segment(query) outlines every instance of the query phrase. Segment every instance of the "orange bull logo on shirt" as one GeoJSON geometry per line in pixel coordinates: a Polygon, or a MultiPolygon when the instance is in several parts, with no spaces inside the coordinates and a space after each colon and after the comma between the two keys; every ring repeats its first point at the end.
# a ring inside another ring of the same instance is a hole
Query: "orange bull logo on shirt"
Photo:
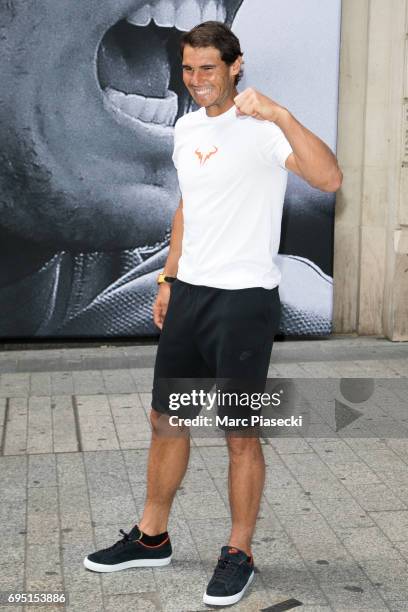
{"type": "MultiPolygon", "coordinates": [[[[197,156],[200,162],[200,166],[202,166],[214,155],[218,152],[218,148],[214,145],[209,149],[205,150],[200,150],[200,147],[196,149],[195,153],[197,156]]],[[[201,149],[203,149],[203,147],[201,147],[201,149]]]]}

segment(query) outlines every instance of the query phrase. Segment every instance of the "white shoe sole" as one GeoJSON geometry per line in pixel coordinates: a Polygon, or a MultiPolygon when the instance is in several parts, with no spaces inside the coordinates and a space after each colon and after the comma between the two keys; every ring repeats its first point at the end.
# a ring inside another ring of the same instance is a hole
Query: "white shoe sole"
{"type": "Polygon", "coordinates": [[[140,567],[157,567],[164,566],[168,565],[171,561],[172,556],[171,554],[168,558],[154,559],[141,559],[128,561],[113,565],[107,565],[93,562],[86,557],[83,562],[84,566],[88,569],[97,572],[113,572],[131,568],[140,567]]]}
{"type": "Polygon", "coordinates": [[[225,597],[208,596],[206,592],[203,597],[203,602],[206,604],[215,606],[219,605],[220,606],[225,606],[234,604],[241,600],[245,592],[248,588],[252,582],[254,578],[254,572],[252,572],[245,586],[242,591],[234,595],[225,597]]]}

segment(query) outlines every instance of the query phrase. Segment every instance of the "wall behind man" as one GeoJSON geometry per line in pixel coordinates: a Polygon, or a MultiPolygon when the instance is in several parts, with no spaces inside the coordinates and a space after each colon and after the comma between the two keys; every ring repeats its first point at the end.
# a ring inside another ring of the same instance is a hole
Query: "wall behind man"
{"type": "MultiPolygon", "coordinates": [[[[0,5],[0,73],[3,85],[0,95],[0,140],[3,162],[0,166],[0,183],[2,211],[0,222],[0,306],[3,316],[0,325],[0,337],[74,337],[145,336],[159,333],[152,321],[151,308],[156,292],[155,277],[166,259],[172,207],[176,205],[176,176],[171,164],[171,139],[159,146],[155,137],[148,138],[116,122],[103,106],[103,96],[91,61],[106,30],[123,20],[131,9],[132,0],[42,0],[35,22],[29,0],[0,5]],[[157,184],[165,185],[158,196],[157,184]]],[[[242,86],[253,85],[286,106],[334,149],[336,140],[338,55],[341,1],[243,0],[233,25],[245,49],[246,76],[242,86]]],[[[296,177],[290,176],[285,206],[279,264],[283,273],[281,293],[283,315],[280,332],[288,335],[329,334],[332,323],[333,196],[312,189],[296,177]]],[[[162,58],[153,27],[151,46],[136,47],[137,79],[141,80],[144,53],[155,49],[154,57],[162,58]]]]}

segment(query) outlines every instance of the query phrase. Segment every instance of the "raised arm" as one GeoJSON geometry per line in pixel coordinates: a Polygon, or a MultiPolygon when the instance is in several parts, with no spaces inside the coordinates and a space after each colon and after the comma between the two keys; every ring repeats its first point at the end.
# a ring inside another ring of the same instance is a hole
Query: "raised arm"
{"type": "Polygon", "coordinates": [[[281,129],[291,146],[293,151],[286,160],[286,168],[301,177],[311,186],[327,192],[335,192],[341,187],[343,176],[335,156],[328,146],[316,135],[305,127],[285,108],[253,88],[248,88],[234,98],[238,114],[247,115],[260,119],[273,122],[281,129]]]}

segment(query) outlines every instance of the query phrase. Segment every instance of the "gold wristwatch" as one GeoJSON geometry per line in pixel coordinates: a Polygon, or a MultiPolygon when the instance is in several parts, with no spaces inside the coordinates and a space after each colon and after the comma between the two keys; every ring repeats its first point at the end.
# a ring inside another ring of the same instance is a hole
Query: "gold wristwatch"
{"type": "Polygon", "coordinates": [[[164,272],[160,272],[157,278],[157,284],[159,285],[163,283],[173,283],[176,279],[176,277],[167,276],[164,272]]]}

